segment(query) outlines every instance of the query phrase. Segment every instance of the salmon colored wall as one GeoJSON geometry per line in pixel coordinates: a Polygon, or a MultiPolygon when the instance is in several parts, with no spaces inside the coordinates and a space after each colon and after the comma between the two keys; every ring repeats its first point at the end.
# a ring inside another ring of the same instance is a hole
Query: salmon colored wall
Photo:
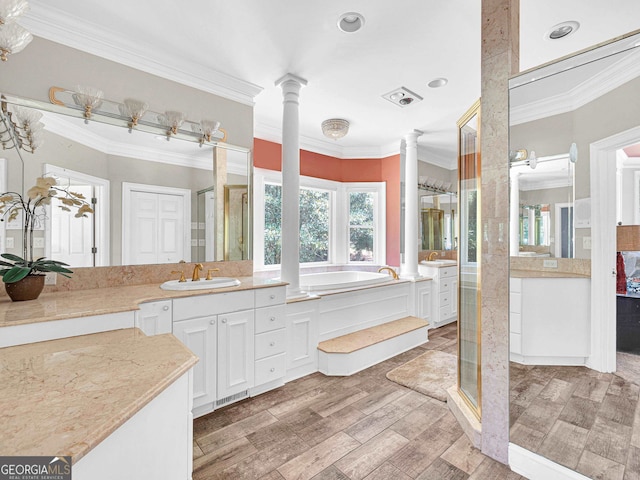
{"type": "MultiPolygon", "coordinates": [[[[301,160],[301,175],[341,182],[386,182],[386,253],[388,265],[400,266],[400,155],[377,159],[341,159],[334,157],[301,150],[300,154],[301,160]]],[[[281,170],[282,145],[259,139],[254,139],[253,163],[255,167],[278,171],[281,170]]]]}

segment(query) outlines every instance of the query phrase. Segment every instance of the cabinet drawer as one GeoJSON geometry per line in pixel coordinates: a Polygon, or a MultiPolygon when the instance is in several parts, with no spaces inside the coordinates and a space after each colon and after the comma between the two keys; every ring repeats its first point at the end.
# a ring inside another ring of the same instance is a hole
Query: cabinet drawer
{"type": "Polygon", "coordinates": [[[285,305],[278,305],[278,306],[256,309],[255,316],[255,332],[256,334],[279,329],[285,327],[285,305]]]}
{"type": "Polygon", "coordinates": [[[452,287],[452,285],[455,280],[454,278],[445,278],[440,280],[440,292],[449,292],[452,287]]]}
{"type": "Polygon", "coordinates": [[[254,298],[252,290],[204,295],[175,299],[173,301],[173,320],[176,321],[187,319],[251,309],[254,309],[254,298]]]}
{"type": "Polygon", "coordinates": [[[440,309],[440,316],[438,320],[441,321],[448,319],[451,315],[451,309],[449,305],[445,306],[441,306],[440,309]]]}
{"type": "Polygon", "coordinates": [[[285,351],[286,339],[286,329],[280,329],[278,330],[272,331],[256,335],[255,338],[255,359],[258,360],[270,356],[286,352],[285,351]]]}
{"type": "Polygon", "coordinates": [[[282,354],[266,358],[255,362],[255,385],[259,385],[267,383],[280,378],[284,377],[286,366],[286,354],[282,354]]]}
{"type": "Polygon", "coordinates": [[[456,277],[457,275],[457,268],[456,266],[452,266],[450,267],[444,267],[439,269],[439,274],[440,278],[456,277]]]}
{"type": "Polygon", "coordinates": [[[260,288],[255,290],[255,304],[256,308],[262,307],[266,307],[274,305],[281,304],[285,303],[286,299],[286,287],[282,286],[283,287],[260,288]]]}
{"type": "Polygon", "coordinates": [[[445,292],[447,293],[440,293],[440,298],[439,296],[440,302],[440,307],[449,306],[451,303],[451,296],[449,292],[445,292]]]}

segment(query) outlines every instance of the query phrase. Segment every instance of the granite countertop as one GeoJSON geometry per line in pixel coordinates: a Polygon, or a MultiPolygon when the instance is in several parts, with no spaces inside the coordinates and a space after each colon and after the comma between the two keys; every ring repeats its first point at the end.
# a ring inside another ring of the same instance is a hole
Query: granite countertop
{"type": "Polygon", "coordinates": [[[0,414],[0,451],[4,455],[70,455],[75,463],[199,361],[177,338],[170,334],[146,337],[140,330],[133,328],[10,347],[0,349],[0,404],[3,408],[0,414]]]}
{"type": "Polygon", "coordinates": [[[510,269],[510,276],[516,278],[580,278],[591,279],[590,275],[581,274],[577,273],[565,272],[552,271],[536,270],[526,270],[510,269]]]}
{"type": "Polygon", "coordinates": [[[24,302],[13,302],[6,296],[0,298],[0,327],[10,326],[41,322],[138,310],[140,303],[216,293],[220,293],[287,285],[280,281],[250,277],[241,277],[239,286],[223,288],[183,291],[162,290],[159,284],[136,285],[83,290],[75,290],[42,294],[38,299],[24,302]]]}

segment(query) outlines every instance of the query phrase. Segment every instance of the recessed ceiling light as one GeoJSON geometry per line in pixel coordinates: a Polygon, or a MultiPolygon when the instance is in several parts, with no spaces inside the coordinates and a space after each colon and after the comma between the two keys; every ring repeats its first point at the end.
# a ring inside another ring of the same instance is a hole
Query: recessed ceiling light
{"type": "Polygon", "coordinates": [[[363,16],[359,13],[353,12],[349,12],[340,16],[338,23],[338,28],[342,31],[346,33],[353,33],[359,30],[363,27],[365,21],[363,16]]]}
{"type": "Polygon", "coordinates": [[[567,21],[556,25],[547,31],[545,38],[553,40],[557,40],[566,37],[571,34],[575,33],[581,25],[576,21],[567,21]]]}
{"type": "Polygon", "coordinates": [[[428,83],[428,86],[432,88],[439,88],[444,86],[448,84],[448,79],[443,77],[441,77],[433,80],[428,83]]]}

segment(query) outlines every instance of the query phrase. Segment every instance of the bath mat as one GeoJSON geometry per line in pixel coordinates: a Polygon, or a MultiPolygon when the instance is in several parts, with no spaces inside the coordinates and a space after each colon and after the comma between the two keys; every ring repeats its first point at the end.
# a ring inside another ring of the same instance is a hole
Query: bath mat
{"type": "Polygon", "coordinates": [[[435,350],[431,350],[394,369],[387,373],[387,378],[392,381],[435,399],[446,402],[446,390],[457,383],[457,356],[435,350]]]}

